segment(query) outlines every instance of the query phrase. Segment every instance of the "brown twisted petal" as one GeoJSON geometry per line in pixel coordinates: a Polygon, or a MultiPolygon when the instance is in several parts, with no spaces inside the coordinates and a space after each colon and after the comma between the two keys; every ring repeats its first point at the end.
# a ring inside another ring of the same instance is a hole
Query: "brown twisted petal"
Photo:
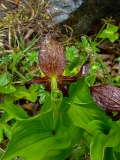
{"type": "Polygon", "coordinates": [[[39,58],[40,67],[42,71],[45,75],[45,76],[50,77],[51,75],[55,75],[58,76],[62,75],[63,72],[66,64],[66,60],[64,50],[61,44],[53,39],[50,33],[48,33],[41,41],[40,51],[39,58]]]}
{"type": "Polygon", "coordinates": [[[28,84],[46,84],[50,82],[48,81],[50,81],[48,77],[34,77],[32,80],[27,83],[28,84]]]}
{"type": "Polygon", "coordinates": [[[76,82],[78,77],[72,76],[59,76],[59,77],[58,81],[61,82],[76,82]]]}
{"type": "Polygon", "coordinates": [[[51,80],[47,77],[34,77],[33,79],[26,83],[25,84],[26,88],[29,88],[31,84],[48,84],[50,81],[51,80]]]}
{"type": "Polygon", "coordinates": [[[120,89],[112,85],[108,84],[101,84],[103,85],[94,86],[90,87],[90,91],[94,101],[99,105],[97,106],[99,106],[105,110],[109,112],[119,112],[120,110],[120,89]]]}

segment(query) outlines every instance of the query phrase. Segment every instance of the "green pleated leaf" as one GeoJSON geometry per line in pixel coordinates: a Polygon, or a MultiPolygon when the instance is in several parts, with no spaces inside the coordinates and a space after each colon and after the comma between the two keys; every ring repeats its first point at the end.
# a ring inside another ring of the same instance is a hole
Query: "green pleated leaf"
{"type": "Polygon", "coordinates": [[[0,123],[0,143],[3,139],[3,124],[0,123]]]}
{"type": "Polygon", "coordinates": [[[88,133],[94,134],[94,136],[95,136],[101,132],[103,132],[104,133],[106,128],[107,131],[105,123],[102,121],[98,120],[94,120],[92,121],[87,125],[86,130],[88,133]]]}
{"type": "Polygon", "coordinates": [[[82,138],[85,144],[89,149],[90,147],[91,141],[93,140],[93,136],[89,134],[86,132],[84,132],[83,138],[82,138]]]}
{"type": "Polygon", "coordinates": [[[54,149],[56,150],[60,149],[65,149],[69,147],[71,142],[69,133],[68,133],[67,129],[64,129],[64,132],[59,139],[57,137],[56,139],[57,133],[56,131],[56,135],[53,135],[52,132],[48,132],[41,123],[40,119],[38,116],[37,118],[33,118],[28,120],[23,120],[15,124],[12,129],[12,133],[11,140],[6,151],[1,160],[10,160],[15,157],[18,156],[22,157],[27,160],[40,160],[44,157],[47,152],[54,149]]]}
{"type": "Polygon", "coordinates": [[[16,118],[18,120],[24,119],[28,119],[29,118],[26,111],[24,109],[17,106],[13,104],[5,103],[1,104],[0,105],[0,109],[1,109],[5,110],[8,114],[14,118],[16,118]]]}
{"type": "Polygon", "coordinates": [[[101,117],[102,116],[107,117],[105,111],[98,107],[96,103],[95,105],[95,102],[81,103],[82,102],[78,103],[72,103],[75,105],[80,107],[81,109],[81,107],[86,108],[86,112],[88,112],[93,116],[101,117]]]}
{"type": "Polygon", "coordinates": [[[120,130],[120,128],[118,124],[114,122],[110,119],[106,122],[105,121],[107,130],[109,127],[109,133],[106,138],[106,146],[104,147],[116,147],[118,144],[120,140],[119,141],[120,134],[119,136],[120,130]]]}
{"type": "Polygon", "coordinates": [[[94,117],[89,114],[91,113],[87,112],[88,111],[84,108],[80,108],[79,106],[73,105],[72,105],[69,110],[68,113],[71,120],[74,124],[75,125],[80,127],[84,129],[86,129],[87,124],[91,121],[94,120],[94,117]]]}
{"type": "Polygon", "coordinates": [[[96,75],[94,74],[92,75],[87,77],[86,75],[86,81],[88,84],[88,86],[93,86],[96,78],[96,75]]]}
{"type": "Polygon", "coordinates": [[[71,101],[75,100],[74,99],[83,87],[84,87],[85,83],[85,78],[83,77],[81,78],[79,78],[76,83],[73,83],[71,84],[68,92],[69,92],[69,96],[70,96],[69,100],[71,101]]]}
{"type": "Polygon", "coordinates": [[[11,119],[13,118],[6,112],[4,112],[1,117],[1,123],[4,123],[10,120],[11,119]]]}
{"type": "Polygon", "coordinates": [[[116,152],[120,152],[120,141],[118,144],[114,149],[116,152]]]}
{"type": "Polygon", "coordinates": [[[104,154],[105,139],[105,135],[102,133],[100,133],[96,136],[95,137],[92,141],[90,145],[90,156],[92,160],[103,160],[104,154]]]}
{"type": "Polygon", "coordinates": [[[54,129],[54,123],[53,114],[53,110],[50,111],[40,115],[41,122],[45,129],[49,132],[51,132],[52,131],[55,135],[56,133],[56,138],[60,138],[63,133],[64,135],[65,129],[63,126],[62,122],[60,118],[58,118],[57,122],[56,129],[54,129]]]}
{"type": "Polygon", "coordinates": [[[69,157],[69,156],[71,153],[72,148],[70,147],[66,149],[63,149],[59,150],[61,149],[57,150],[58,149],[48,151],[42,159],[43,160],[64,160],[69,157]]]}
{"type": "Polygon", "coordinates": [[[113,148],[111,147],[109,147],[105,149],[105,153],[104,160],[117,160],[114,154],[113,148]]]}
{"type": "Polygon", "coordinates": [[[94,138],[91,143],[90,146],[90,152],[92,160],[103,160],[104,154],[105,149],[108,147],[116,147],[118,145],[119,141],[119,137],[120,129],[117,123],[114,122],[110,119],[106,118],[106,120],[104,117],[103,121],[97,120],[91,121],[87,126],[87,132],[88,132],[94,136],[94,138]]]}
{"type": "Polygon", "coordinates": [[[116,147],[118,145],[119,141],[119,136],[120,128],[118,124],[114,122],[110,119],[106,118],[105,120],[105,117],[103,121],[97,120],[92,121],[88,124],[86,128],[87,132],[88,132],[94,135],[95,136],[100,133],[103,133],[106,137],[106,142],[104,147],[116,147]]]}
{"type": "MultiPolygon", "coordinates": [[[[45,101],[44,105],[42,106],[41,113],[40,117],[42,125],[49,131],[49,130],[53,130],[55,129],[54,127],[54,123],[55,121],[53,120],[56,120],[56,123],[57,131],[59,127],[62,128],[64,127],[60,127],[60,126],[63,126],[62,122],[60,118],[60,112],[58,112],[58,110],[60,106],[62,99],[62,95],[60,91],[53,91],[52,90],[51,95],[48,96],[45,101]],[[54,112],[56,112],[57,116],[58,117],[54,117],[54,112]],[[58,95],[59,95],[59,98],[54,98],[58,95]],[[54,96],[55,94],[55,97],[54,96]]],[[[62,129],[59,130],[62,131],[62,129]]]]}
{"type": "Polygon", "coordinates": [[[3,126],[3,130],[5,134],[8,138],[9,140],[11,137],[11,130],[12,126],[7,125],[9,124],[4,124],[3,126]]]}
{"type": "Polygon", "coordinates": [[[87,83],[86,84],[83,78],[81,79],[75,84],[71,85],[70,91],[68,91],[72,94],[72,98],[70,95],[70,100],[69,104],[71,104],[70,108],[68,112],[70,118],[75,125],[80,127],[86,129],[87,124],[91,121],[94,120],[93,114],[94,116],[99,115],[100,115],[101,111],[101,110],[98,109],[98,112],[97,109],[97,105],[93,106],[95,104],[93,104],[91,109],[91,106],[85,107],[80,107],[81,104],[85,104],[86,106],[89,105],[84,103],[89,103],[93,102],[93,100],[90,94],[89,89],[87,83]],[[88,109],[88,108],[90,108],[89,112],[88,109]]]}
{"type": "Polygon", "coordinates": [[[111,147],[106,148],[106,149],[104,148],[105,144],[106,141],[104,141],[104,137],[106,139],[105,135],[101,134],[98,134],[94,139],[91,144],[90,157],[91,155],[92,160],[97,160],[95,159],[100,160],[117,160],[114,154],[113,148],[111,147]]]}
{"type": "Polygon", "coordinates": [[[47,128],[45,129],[49,131],[53,129],[53,111],[52,110],[47,112],[46,112],[42,114],[41,115],[40,117],[42,125],[45,127],[43,128],[47,128]]]}
{"type": "Polygon", "coordinates": [[[114,152],[115,158],[118,160],[119,160],[120,156],[120,152],[114,152]]]}
{"type": "Polygon", "coordinates": [[[73,96],[74,97],[70,96],[72,100],[71,102],[74,103],[78,103],[76,104],[82,103],[86,103],[93,102],[93,98],[92,98],[89,90],[88,85],[85,81],[84,78],[80,79],[79,82],[78,80],[76,84],[72,86],[71,84],[71,88],[69,89],[71,89],[71,93],[73,96]],[[72,89],[73,86],[73,91],[72,89]]]}
{"type": "Polygon", "coordinates": [[[68,98],[64,98],[66,99],[63,99],[60,109],[61,109],[61,116],[60,114],[63,124],[63,126],[67,128],[69,131],[71,139],[71,146],[73,146],[80,142],[81,139],[85,130],[84,129],[79,127],[75,125],[74,124],[71,120],[67,113],[68,111],[69,105],[67,103],[68,98]]]}
{"type": "Polygon", "coordinates": [[[64,122],[64,126],[69,130],[71,139],[71,146],[73,146],[77,144],[79,142],[80,142],[81,139],[85,130],[81,128],[74,125],[70,119],[68,115],[67,114],[64,122]]]}
{"type": "Polygon", "coordinates": [[[41,109],[41,112],[39,113],[44,113],[52,110],[51,101],[51,95],[49,94],[46,98],[43,105],[41,109]],[[50,106],[51,106],[51,107],[50,108],[50,106]]]}

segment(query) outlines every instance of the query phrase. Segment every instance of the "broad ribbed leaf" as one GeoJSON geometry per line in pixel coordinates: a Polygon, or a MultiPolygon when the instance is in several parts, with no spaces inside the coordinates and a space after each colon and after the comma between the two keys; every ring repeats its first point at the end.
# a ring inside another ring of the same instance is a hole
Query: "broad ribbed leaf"
{"type": "Polygon", "coordinates": [[[107,84],[103,84],[103,85],[94,86],[90,87],[90,91],[94,101],[99,105],[97,106],[99,106],[105,110],[109,112],[116,112],[120,111],[120,89],[119,89],[116,87],[112,85],[107,84]]]}
{"type": "Polygon", "coordinates": [[[88,108],[84,107],[80,107],[79,104],[83,103],[90,102],[92,101],[92,97],[90,95],[88,91],[88,87],[85,83],[84,78],[85,77],[81,78],[75,83],[77,84],[72,84],[70,87],[69,94],[70,92],[70,98],[69,96],[70,103],[71,105],[69,110],[68,113],[71,120],[75,125],[80,127],[86,129],[86,125],[92,120],[94,120],[94,118],[91,114],[91,112],[88,112],[88,108]]]}
{"type": "Polygon", "coordinates": [[[3,139],[3,124],[0,123],[0,143],[3,139]]]}
{"type": "Polygon", "coordinates": [[[120,141],[119,144],[114,148],[114,152],[115,151],[120,153],[120,141]]]}
{"type": "Polygon", "coordinates": [[[91,159],[94,160],[103,160],[105,148],[110,147],[116,147],[118,145],[119,141],[119,135],[120,129],[117,123],[115,123],[110,119],[105,119],[104,117],[103,121],[97,120],[92,121],[87,125],[87,129],[86,129],[88,133],[92,134],[94,137],[94,138],[91,143],[90,145],[90,149],[91,159]]]}
{"type": "Polygon", "coordinates": [[[8,114],[8,113],[4,111],[4,112],[1,117],[0,121],[2,122],[0,123],[4,123],[10,120],[11,119],[13,118],[8,114]]]}
{"type": "Polygon", "coordinates": [[[3,124],[3,130],[6,136],[10,139],[11,135],[11,130],[12,126],[10,126],[7,124],[3,124]]]}
{"type": "Polygon", "coordinates": [[[58,76],[62,75],[63,72],[66,64],[66,62],[64,50],[61,44],[53,39],[50,33],[48,33],[45,37],[41,39],[41,43],[40,50],[39,59],[40,67],[42,71],[45,75],[45,76],[50,77],[51,75],[55,75],[58,76]]]}
{"type": "Polygon", "coordinates": [[[71,138],[71,146],[75,146],[78,142],[79,143],[82,137],[85,130],[81,128],[74,125],[70,119],[68,115],[67,115],[64,122],[64,126],[69,130],[71,138]]]}
{"type": "Polygon", "coordinates": [[[92,159],[93,160],[103,160],[104,154],[104,149],[105,141],[104,143],[105,135],[101,133],[99,133],[92,141],[90,145],[90,156],[92,159]]]}
{"type": "Polygon", "coordinates": [[[41,159],[44,160],[63,160],[67,158],[67,156],[68,158],[71,153],[72,149],[72,147],[70,147],[66,149],[63,149],[59,150],[61,149],[57,150],[58,149],[52,150],[47,152],[46,155],[41,159]]]}
{"type": "MultiPolygon", "coordinates": [[[[38,117],[36,118],[27,120],[23,120],[15,124],[12,129],[12,133],[11,140],[5,153],[1,160],[10,160],[15,157],[18,156],[20,156],[27,160],[41,160],[46,154],[48,152],[54,149],[56,150],[60,149],[65,149],[69,147],[70,145],[71,139],[70,141],[70,136],[66,128],[64,128],[64,133],[59,137],[61,138],[56,138],[57,134],[55,135],[52,134],[52,131],[47,131],[41,123],[40,118],[38,117]]],[[[69,154],[67,153],[66,153],[67,155],[69,154]]]]}
{"type": "Polygon", "coordinates": [[[93,118],[90,113],[86,111],[88,110],[86,108],[82,108],[78,106],[74,105],[71,105],[71,106],[68,112],[69,116],[71,120],[74,124],[75,125],[84,129],[86,129],[86,125],[91,121],[94,120],[94,116],[93,118]]]}
{"type": "Polygon", "coordinates": [[[68,112],[69,115],[72,121],[75,125],[80,127],[86,129],[86,125],[97,116],[97,117],[106,116],[104,111],[98,107],[97,106],[94,102],[91,95],[90,94],[89,89],[87,83],[84,82],[84,77],[80,79],[79,79],[76,84],[77,85],[73,84],[70,87],[70,95],[72,94],[72,97],[70,96],[70,102],[71,106],[68,112]]]}
{"type": "Polygon", "coordinates": [[[105,153],[104,160],[119,160],[115,157],[114,152],[112,147],[108,147],[107,149],[106,147],[105,153]]]}

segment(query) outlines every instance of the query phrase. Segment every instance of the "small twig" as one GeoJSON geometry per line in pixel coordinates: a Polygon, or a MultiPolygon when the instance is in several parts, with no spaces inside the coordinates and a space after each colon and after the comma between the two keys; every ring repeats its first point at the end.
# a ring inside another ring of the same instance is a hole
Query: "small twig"
{"type": "Polygon", "coordinates": [[[5,5],[1,3],[1,6],[5,9],[7,10],[7,6],[6,8],[5,5]]]}
{"type": "Polygon", "coordinates": [[[70,26],[66,25],[62,25],[65,27],[66,31],[67,32],[68,32],[67,27],[70,31],[71,29],[70,37],[68,39],[68,43],[71,39],[73,34],[73,30],[70,26]]]}
{"type": "Polygon", "coordinates": [[[118,75],[120,75],[120,61],[118,64],[118,75]]]}
{"type": "Polygon", "coordinates": [[[8,43],[11,48],[11,34],[10,27],[9,25],[8,37],[8,43]]]}
{"type": "Polygon", "coordinates": [[[28,74],[32,73],[33,74],[41,70],[40,69],[38,66],[38,68],[34,70],[27,73],[28,74]]]}

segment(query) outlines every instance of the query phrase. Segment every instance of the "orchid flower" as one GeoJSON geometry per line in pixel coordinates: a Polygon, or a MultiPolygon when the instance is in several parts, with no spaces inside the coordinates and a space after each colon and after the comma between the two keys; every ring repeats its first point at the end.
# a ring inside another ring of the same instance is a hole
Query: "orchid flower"
{"type": "MultiPolygon", "coordinates": [[[[61,44],[53,39],[50,33],[48,33],[45,37],[41,38],[40,48],[39,61],[41,71],[44,73],[45,77],[34,77],[29,83],[29,84],[33,83],[38,84],[46,84],[46,89],[49,91],[53,90],[51,89],[56,89],[56,88],[61,90],[66,97],[67,93],[70,81],[71,82],[75,82],[77,79],[77,77],[73,76],[62,76],[63,73],[66,65],[66,59],[65,55],[64,50],[61,44]],[[63,82],[67,82],[69,84],[64,84],[63,86],[63,82]]],[[[80,72],[79,77],[82,76],[82,69],[80,72]]],[[[84,67],[83,65],[82,68],[84,67]]]]}

